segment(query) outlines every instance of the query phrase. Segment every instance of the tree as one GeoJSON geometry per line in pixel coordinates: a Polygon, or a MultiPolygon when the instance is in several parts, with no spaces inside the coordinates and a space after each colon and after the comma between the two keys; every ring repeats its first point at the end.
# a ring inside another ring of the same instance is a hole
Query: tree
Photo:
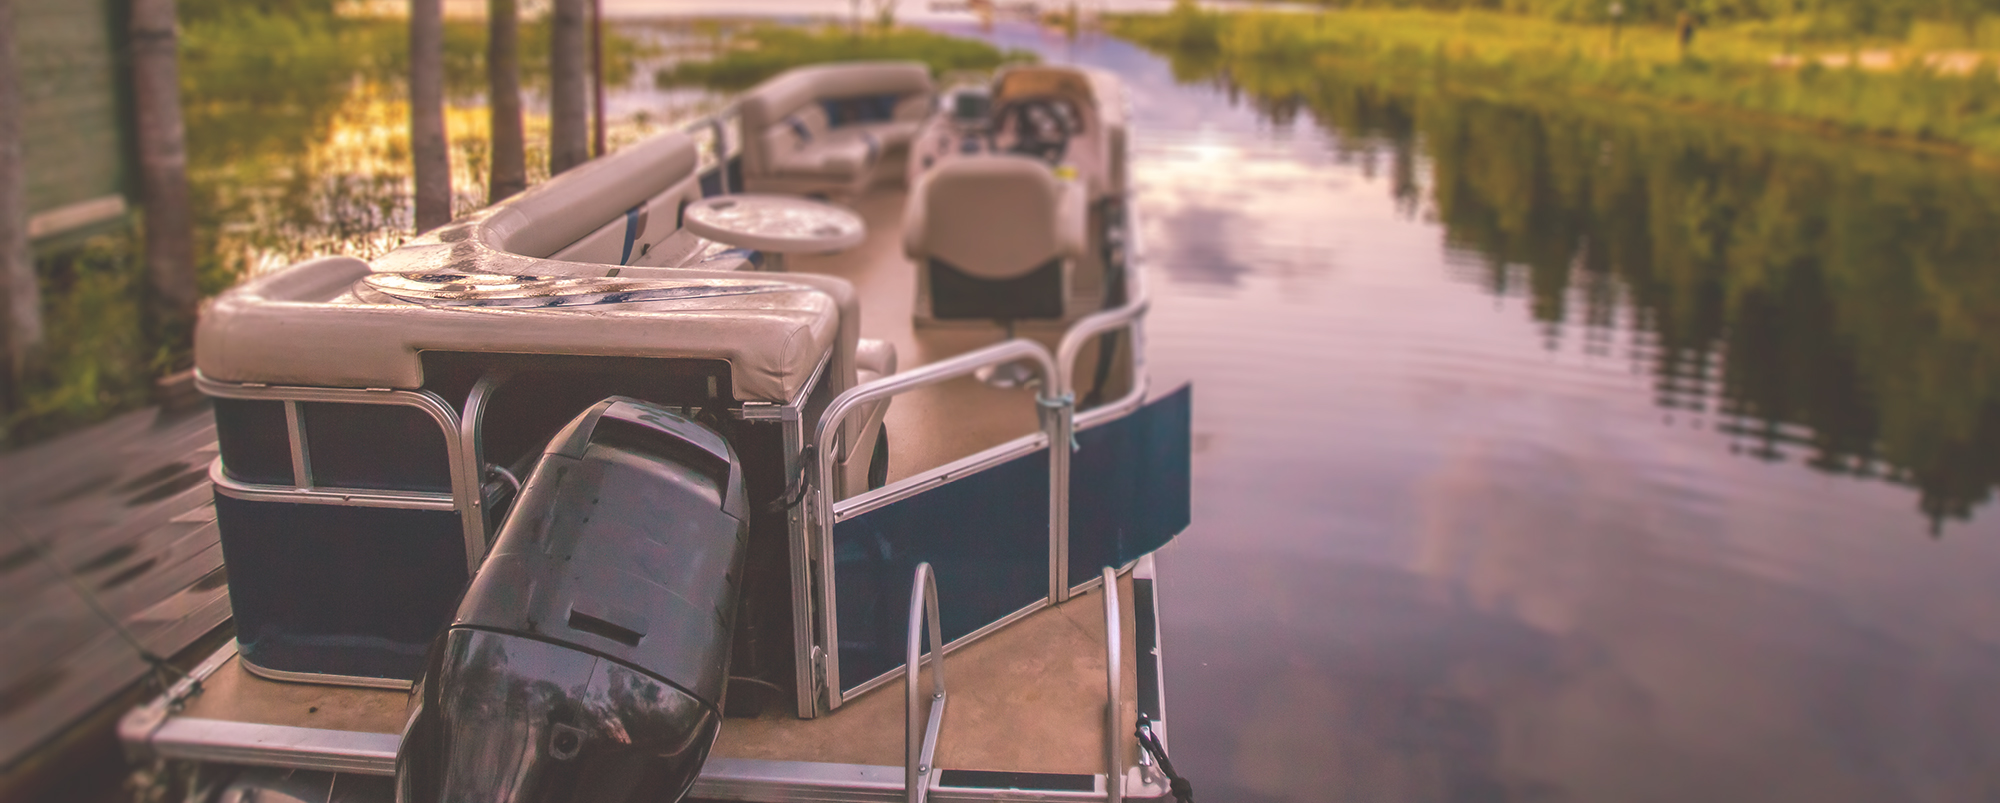
{"type": "Polygon", "coordinates": [[[552,9],[550,113],[551,117],[550,172],[556,175],[589,159],[586,12],[586,0],[554,0],[552,9]]]}
{"type": "Polygon", "coordinates": [[[444,78],[442,0],[411,0],[410,47],[411,147],[415,185],[415,228],[419,234],[447,223],[451,220],[451,177],[443,107],[444,78]]]}
{"type": "Polygon", "coordinates": [[[4,338],[4,357],[7,361],[6,382],[17,382],[42,338],[39,291],[31,253],[27,223],[25,162],[23,156],[22,103],[14,45],[13,0],[0,0],[0,328],[0,338],[4,338]]]}
{"type": "Polygon", "coordinates": [[[491,151],[491,163],[489,179],[489,203],[497,202],[526,189],[525,150],[520,82],[518,10],[516,0],[489,0],[489,21],[488,66],[491,151]]]}
{"type": "Polygon", "coordinates": [[[192,214],[186,168],[187,162],[184,126],[180,101],[175,0],[132,0],[130,7],[131,60],[136,142],[140,173],[145,258],[152,297],[151,310],[156,336],[170,342],[189,338],[199,299],[195,268],[192,214]]]}

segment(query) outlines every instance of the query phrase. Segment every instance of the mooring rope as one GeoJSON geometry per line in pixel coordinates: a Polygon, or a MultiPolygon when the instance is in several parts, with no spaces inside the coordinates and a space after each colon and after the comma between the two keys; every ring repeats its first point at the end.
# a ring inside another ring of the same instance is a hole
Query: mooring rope
{"type": "Polygon", "coordinates": [[[1153,756],[1158,766],[1168,779],[1170,792],[1178,803],[1193,803],[1192,784],[1174,770],[1165,748],[1159,737],[1152,729],[1148,720],[1143,715],[1139,718],[1136,730],[1136,735],[1140,745],[1153,756]]]}

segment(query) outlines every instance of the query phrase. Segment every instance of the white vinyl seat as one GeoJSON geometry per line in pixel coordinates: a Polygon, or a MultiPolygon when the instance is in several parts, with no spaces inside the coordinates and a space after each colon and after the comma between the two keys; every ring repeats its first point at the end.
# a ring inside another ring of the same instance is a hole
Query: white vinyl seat
{"type": "Polygon", "coordinates": [[[1014,155],[980,155],[945,160],[919,178],[909,197],[905,220],[905,252],[919,266],[918,317],[933,320],[989,319],[1007,322],[1068,317],[1072,276],[1087,247],[1086,192],[1078,182],[1059,179],[1043,161],[1014,155]]]}
{"type": "Polygon", "coordinates": [[[817,66],[790,71],[748,91],[739,103],[744,144],[743,173],[745,189],[756,192],[850,196],[861,192],[876,181],[901,178],[909,143],[930,110],[932,87],[927,67],[916,62],[858,62],[817,66]]]}

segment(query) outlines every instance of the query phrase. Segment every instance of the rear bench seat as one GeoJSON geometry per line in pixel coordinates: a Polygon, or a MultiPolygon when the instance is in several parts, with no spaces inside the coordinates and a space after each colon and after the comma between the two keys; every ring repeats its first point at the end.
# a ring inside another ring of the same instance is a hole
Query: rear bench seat
{"type": "MultiPolygon", "coordinates": [[[[221,381],[324,386],[415,388],[422,382],[417,352],[424,349],[585,355],[711,357],[732,363],[736,399],[783,404],[790,400],[826,352],[833,352],[827,381],[835,393],[897,371],[893,344],[859,338],[861,315],[856,291],[845,279],[824,275],[735,272],[754,267],[755,255],[700,240],[679,227],[681,207],[700,197],[695,146],[684,134],[669,132],[584,164],[520,195],[441,227],[367,264],[352,259],[306,263],[225,294],[203,318],[195,350],[204,375],[221,381]],[[430,309],[401,304],[368,304],[345,291],[369,270],[382,272],[492,274],[727,284],[743,281],[781,283],[792,290],[692,301],[546,309],[430,309]]],[[[839,459],[865,465],[886,402],[850,419],[839,459]]]]}
{"type": "Polygon", "coordinates": [[[746,189],[756,192],[849,196],[863,191],[876,181],[902,179],[909,143],[931,110],[932,86],[927,68],[916,62],[859,62],[818,66],[789,71],[750,90],[739,103],[744,137],[743,174],[746,189]]]}

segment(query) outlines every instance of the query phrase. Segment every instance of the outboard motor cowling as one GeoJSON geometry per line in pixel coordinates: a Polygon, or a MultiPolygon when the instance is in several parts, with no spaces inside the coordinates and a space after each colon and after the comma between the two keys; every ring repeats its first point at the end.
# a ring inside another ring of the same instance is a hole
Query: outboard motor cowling
{"type": "Polygon", "coordinates": [[[687,418],[637,400],[615,396],[591,407],[555,437],[537,464],[450,626],[433,646],[424,672],[412,692],[411,715],[398,756],[398,799],[404,803],[471,801],[482,803],[673,801],[684,795],[697,776],[719,728],[748,519],[742,473],[729,444],[717,433],[687,418]]]}

